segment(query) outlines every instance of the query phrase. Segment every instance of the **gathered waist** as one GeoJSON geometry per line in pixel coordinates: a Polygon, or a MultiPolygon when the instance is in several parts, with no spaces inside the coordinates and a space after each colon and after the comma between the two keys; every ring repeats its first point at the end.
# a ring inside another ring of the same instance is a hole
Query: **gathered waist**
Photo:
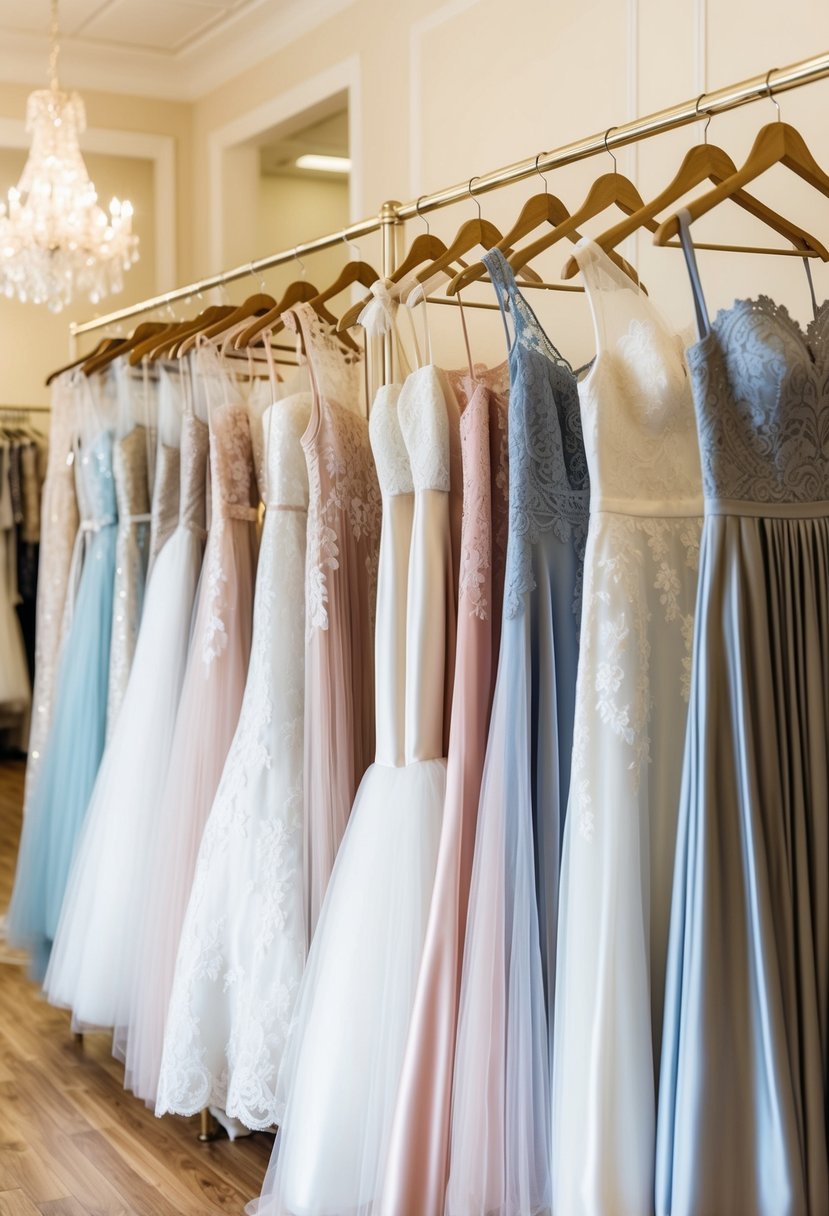
{"type": "Polygon", "coordinates": [[[820,500],[809,502],[768,502],[723,498],[705,498],[705,516],[740,516],[752,518],[808,519],[829,517],[829,500],[820,500]]]}
{"type": "Polygon", "coordinates": [[[82,533],[96,533],[107,527],[117,525],[118,519],[114,513],[96,518],[85,518],[80,521],[78,530],[82,533]]]}
{"type": "Polygon", "coordinates": [[[219,513],[224,519],[251,522],[256,522],[259,517],[259,508],[235,504],[230,504],[222,502],[219,513]]]}

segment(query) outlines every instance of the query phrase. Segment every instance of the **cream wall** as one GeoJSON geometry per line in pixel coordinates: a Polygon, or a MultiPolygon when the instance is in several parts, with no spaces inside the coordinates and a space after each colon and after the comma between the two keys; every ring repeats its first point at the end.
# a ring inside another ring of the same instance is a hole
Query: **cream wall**
{"type": "MultiPolygon", "coordinates": [[[[262,176],[259,181],[256,252],[286,248],[302,242],[311,233],[325,233],[344,228],[349,223],[349,193],[347,181],[340,179],[331,179],[322,174],[316,179],[287,176],[262,176]]],[[[308,260],[307,269],[309,279],[322,289],[336,277],[343,263],[344,250],[333,249],[308,260]]],[[[268,289],[276,295],[281,294],[290,282],[301,274],[301,268],[294,262],[269,272],[266,279],[268,289]]]]}
{"type": "MultiPolygon", "coordinates": [[[[591,0],[518,0],[507,6],[500,0],[410,0],[406,4],[377,0],[353,0],[315,30],[195,103],[193,129],[197,197],[208,197],[210,149],[218,131],[254,112],[316,95],[314,81],[349,75],[354,169],[352,219],[374,212],[384,198],[406,199],[565,142],[741,78],[829,48],[829,8],[819,0],[790,0],[783,15],[773,0],[591,0]]],[[[711,308],[760,289],[789,299],[797,316],[806,314],[808,299],[802,267],[796,260],[702,253],[700,263],[711,308]]],[[[679,325],[691,316],[687,279],[679,251],[653,249],[645,235],[632,251],[652,296],[679,325]]],[[[536,293],[532,301],[564,352],[576,363],[590,356],[594,341],[585,299],[570,294],[536,293]]],[[[646,196],[667,181],[700,129],[689,128],[619,153],[620,169],[633,175],[646,196]]],[[[784,117],[800,125],[819,159],[829,165],[829,83],[823,82],[782,97],[784,117]]],[[[776,116],[771,104],[759,103],[714,120],[709,135],[740,162],[760,124],[776,116]]],[[[829,203],[793,187],[789,175],[771,174],[759,193],[784,207],[790,195],[804,195],[798,217],[826,239],[829,234],[829,203]]],[[[549,187],[571,207],[577,206],[592,178],[612,166],[608,157],[552,174],[549,187]]],[[[485,198],[483,212],[504,227],[540,183],[528,182],[485,198]]],[[[473,326],[474,353],[493,358],[503,347],[503,334],[496,317],[475,311],[473,326]]],[[[200,268],[215,269],[208,208],[195,215],[194,242],[200,268]]],[[[452,339],[438,344],[443,358],[455,360],[462,354],[455,314],[443,309],[433,326],[452,339]]],[[[470,202],[433,218],[433,229],[446,237],[475,210],[470,202]]],[[[700,233],[725,238],[739,222],[724,207],[700,233]]],[[[565,254],[556,249],[545,265],[550,275],[558,273],[565,254]]],[[[377,257],[377,244],[369,238],[362,243],[363,255],[377,257]]],[[[818,289],[829,290],[829,275],[817,268],[818,289]]],[[[765,240],[754,226],[742,238],[765,240]]],[[[309,222],[307,237],[318,234],[309,222]]]]}

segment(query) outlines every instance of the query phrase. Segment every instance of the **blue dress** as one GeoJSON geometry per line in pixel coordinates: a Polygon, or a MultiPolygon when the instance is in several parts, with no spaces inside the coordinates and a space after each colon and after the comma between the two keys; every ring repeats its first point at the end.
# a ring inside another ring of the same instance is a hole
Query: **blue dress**
{"type": "Polygon", "coordinates": [[[480,800],[463,967],[453,1092],[450,1172],[446,1216],[482,1216],[548,1212],[550,1203],[550,1061],[561,838],[569,789],[581,607],[581,586],[589,507],[589,479],[582,434],[576,374],[547,338],[499,250],[484,256],[503,314],[510,348],[509,449],[509,527],[502,631],[496,684],[480,800]],[[516,332],[510,341],[508,317],[516,332]]]}
{"type": "Polygon", "coordinates": [[[829,1090],[829,442],[829,301],[805,330],[768,297],[739,301],[708,322],[687,230],[681,231],[692,276],[701,338],[687,353],[697,415],[705,498],[690,698],[672,906],[657,1132],[656,1213],[660,1216],[824,1216],[829,1210],[828,1094],[829,1090]]]}
{"type": "Polygon", "coordinates": [[[53,718],[24,824],[7,924],[7,937],[12,946],[30,951],[33,977],[42,979],[58,922],[68,874],[104,747],[105,740],[117,525],[111,433],[101,432],[79,456],[78,490],[83,516],[77,544],[86,546],[71,625],[61,651],[53,718]]]}

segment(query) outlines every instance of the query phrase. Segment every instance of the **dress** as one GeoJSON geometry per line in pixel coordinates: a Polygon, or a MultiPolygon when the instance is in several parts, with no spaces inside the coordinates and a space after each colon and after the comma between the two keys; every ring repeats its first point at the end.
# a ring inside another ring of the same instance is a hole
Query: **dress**
{"type": "Polygon", "coordinates": [[[554,1211],[572,1216],[646,1216],[653,1204],[656,1079],[658,1075],[674,852],[688,700],[702,510],[700,460],[691,394],[680,338],[670,331],[647,296],[593,242],[581,241],[575,249],[596,326],[597,359],[579,388],[591,491],[571,784],[562,862],[553,1066],[552,1156],[554,1211]]]}
{"type": "MultiPolygon", "coordinates": [[[[211,494],[212,512],[186,666],[163,790],[159,802],[156,839],[137,900],[146,910],[138,947],[134,986],[125,1047],[126,1085],[147,1102],[155,1105],[165,1023],[181,930],[192,885],[200,841],[238,720],[246,680],[251,641],[253,593],[256,567],[258,502],[247,410],[231,398],[226,405],[214,400],[209,409],[211,494]]],[[[209,380],[205,370],[200,389],[215,398],[234,391],[209,380]]]]}
{"type": "Polygon", "coordinates": [[[302,854],[303,706],[304,692],[304,580],[308,493],[307,469],[300,440],[310,418],[311,395],[302,392],[272,404],[263,416],[267,466],[266,511],[257,572],[251,662],[239,721],[203,837],[180,942],[166,1028],[156,1111],[192,1115],[207,1106],[218,1106],[251,1128],[266,1128],[276,1122],[276,1080],[306,956],[302,854]]]}
{"type": "Polygon", "coordinates": [[[479,365],[452,379],[463,407],[460,422],[463,480],[457,643],[444,810],[434,889],[385,1170],[382,1214],[442,1213],[448,1173],[450,1114],[454,1052],[464,939],[480,789],[500,638],[508,521],[507,430],[508,363],[490,370],[479,365]]]}
{"type": "MultiPolygon", "coordinates": [[[[70,877],[44,988],[51,1003],[72,1008],[75,1024],[81,1027],[115,1027],[120,1035],[129,1022],[137,953],[150,881],[148,874],[159,824],[160,806],[185,667],[192,614],[204,549],[205,481],[208,446],[207,427],[187,409],[181,419],[181,495],[178,527],[160,554],[148,590],[134,660],[118,722],[104,754],[70,877]]],[[[179,412],[185,407],[179,387],[178,396],[170,399],[168,407],[179,412]]]]}
{"type": "Polygon", "coordinates": [[[277,1099],[285,1102],[280,1132],[257,1211],[262,1216],[328,1216],[366,1216],[379,1209],[380,1186],[429,909],[445,791],[444,711],[447,646],[454,624],[450,514],[449,429],[457,425],[455,400],[445,376],[431,365],[412,372],[403,385],[381,388],[371,414],[370,429],[383,499],[376,638],[377,758],[363,778],[334,868],[312,945],[277,1089],[277,1099]]]}
{"type": "Polygon", "coordinates": [[[589,489],[574,371],[547,339],[499,250],[484,255],[505,319],[510,316],[515,334],[510,346],[509,457],[509,528],[501,644],[479,806],[462,975],[453,1088],[447,1216],[536,1216],[550,1209],[549,1130],[549,1026],[555,971],[559,846],[569,785],[581,598],[581,584],[589,489]]]}
{"type": "Polygon", "coordinates": [[[135,649],[143,604],[144,588],[149,552],[150,509],[147,453],[148,433],[144,425],[136,425],[114,443],[113,465],[118,509],[118,530],[116,544],[116,564],[107,715],[107,739],[111,738],[125,692],[135,649]]]}
{"type": "Polygon", "coordinates": [[[35,667],[32,701],[32,715],[25,782],[24,813],[28,810],[50,723],[64,612],[74,544],[79,522],[75,483],[75,442],[79,421],[77,378],[82,372],[66,372],[55,380],[52,388],[49,441],[46,478],[43,485],[38,580],[35,667]]]}
{"type": "Polygon", "coordinates": [[[16,540],[9,479],[9,463],[11,452],[9,445],[0,441],[0,721],[21,723],[28,715],[31,697],[31,690],[23,635],[16,610],[17,588],[16,540]]]}
{"type": "Polygon", "coordinates": [[[80,448],[78,486],[82,517],[76,550],[86,547],[75,603],[58,670],[51,726],[23,828],[7,928],[9,945],[30,950],[32,975],[42,980],[57,925],[70,867],[104,748],[117,524],[112,462],[112,433],[104,429],[80,448]]]}
{"type": "MultiPolygon", "coordinates": [[[[656,1209],[659,1216],[743,1212],[758,1216],[818,1216],[829,1211],[827,1155],[827,1093],[829,1089],[829,769],[829,448],[829,307],[825,302],[805,330],[768,297],[738,301],[709,324],[697,278],[694,284],[702,337],[687,353],[697,415],[705,500],[688,725],[680,806],[667,977],[657,1140],[656,1209]]],[[[684,225],[680,230],[694,271],[693,252],[684,225]]]]}
{"type": "Polygon", "coordinates": [[[307,940],[311,939],[360,779],[371,761],[374,745],[374,719],[372,629],[376,595],[377,550],[380,520],[380,501],[361,399],[362,365],[346,357],[338,341],[310,305],[299,305],[284,318],[305,349],[312,381],[313,403],[310,424],[302,439],[308,468],[309,508],[306,578],[305,738],[304,775],[304,858],[307,940]]]}

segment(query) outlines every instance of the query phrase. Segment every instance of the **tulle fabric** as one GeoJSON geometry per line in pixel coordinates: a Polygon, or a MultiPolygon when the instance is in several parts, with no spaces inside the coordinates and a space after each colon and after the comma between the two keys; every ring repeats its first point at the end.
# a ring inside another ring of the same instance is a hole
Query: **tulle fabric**
{"type": "Polygon", "coordinates": [[[204,549],[202,537],[187,526],[178,529],[160,552],[148,590],[133,666],[119,719],[101,765],[67,889],[45,985],[49,1001],[72,1009],[77,1027],[124,1027],[128,1020],[140,928],[145,914],[144,901],[152,884],[149,869],[158,830],[159,803],[164,785],[184,672],[194,601],[204,549]]]}
{"type": "Polygon", "coordinates": [[[250,653],[257,544],[255,490],[249,426],[244,406],[214,406],[210,422],[213,519],[206,547],[194,624],[158,819],[159,831],[146,874],[146,886],[138,897],[146,909],[138,950],[128,1029],[116,1035],[116,1052],[124,1057],[126,1072],[125,1085],[150,1104],[155,1104],[166,1020],[180,935],[203,831],[239,717],[250,653]]]}
{"type": "Polygon", "coordinates": [[[531,780],[527,742],[530,735],[530,683],[525,666],[509,661],[521,654],[511,646],[511,635],[529,634],[529,615],[506,619],[480,801],[456,1046],[450,1155],[452,1164],[446,1199],[446,1216],[532,1216],[550,1211],[549,1139],[550,1109],[548,1038],[535,883],[531,780]]]}
{"type": "Polygon", "coordinates": [[[429,909],[445,791],[446,761],[441,759],[416,762],[399,768],[375,764],[365,773],[335,866],[310,954],[294,1020],[301,1033],[292,1033],[276,1087],[281,1127],[260,1199],[248,1205],[246,1212],[260,1216],[367,1216],[376,1207],[429,909]]]}
{"type": "Polygon", "coordinates": [[[70,868],[104,748],[115,563],[116,527],[114,523],[103,526],[93,537],[84,566],[72,620],[59,668],[53,719],[42,764],[25,819],[7,925],[7,935],[10,945],[30,951],[32,977],[42,980],[57,927],[70,868]]]}
{"type": "Polygon", "coordinates": [[[180,935],[201,838],[237,721],[244,689],[251,638],[251,616],[256,555],[254,526],[249,522],[230,521],[222,526],[221,568],[225,577],[226,597],[223,616],[227,646],[213,664],[203,663],[202,642],[213,607],[211,597],[205,593],[205,561],[193,632],[158,818],[158,832],[139,901],[146,908],[138,951],[124,1060],[126,1067],[125,1085],[148,1103],[155,1103],[166,1016],[180,935]]]}

